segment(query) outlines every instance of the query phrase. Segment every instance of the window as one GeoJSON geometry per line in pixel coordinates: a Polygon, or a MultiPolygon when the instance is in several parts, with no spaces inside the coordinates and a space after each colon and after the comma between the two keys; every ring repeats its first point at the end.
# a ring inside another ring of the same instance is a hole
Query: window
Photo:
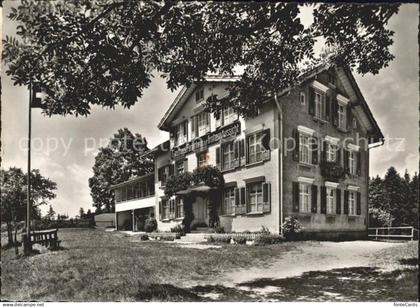
{"type": "Polygon", "coordinates": [[[300,92],[300,101],[301,105],[305,105],[306,103],[306,96],[304,92],[300,92]]]}
{"type": "Polygon", "coordinates": [[[348,159],[349,166],[349,170],[350,174],[355,175],[357,174],[357,153],[355,151],[351,150],[350,150],[348,154],[349,160],[348,159]]]}
{"type": "Polygon", "coordinates": [[[210,128],[209,121],[209,113],[205,112],[203,112],[197,115],[197,116],[198,136],[202,136],[209,132],[210,128]]]}
{"type": "Polygon", "coordinates": [[[338,146],[333,144],[327,143],[327,145],[326,158],[328,162],[335,162],[337,158],[337,154],[338,146]]]}
{"type": "Polygon", "coordinates": [[[184,173],[184,162],[185,161],[181,160],[175,163],[176,174],[179,175],[183,173],[184,173]]]}
{"type": "Polygon", "coordinates": [[[310,190],[310,185],[306,183],[299,183],[299,202],[300,212],[310,212],[310,194],[311,188],[310,190]]]}
{"type": "Polygon", "coordinates": [[[174,146],[180,145],[186,142],[187,142],[188,134],[188,122],[186,121],[180,124],[175,127],[175,135],[174,146]]]}
{"type": "Polygon", "coordinates": [[[335,211],[335,204],[336,196],[335,189],[331,188],[327,188],[326,191],[326,196],[327,214],[333,214],[335,211]]]}
{"type": "Polygon", "coordinates": [[[261,141],[262,143],[262,135],[261,133],[257,133],[252,135],[248,136],[248,163],[253,163],[257,162],[262,161],[262,146],[261,141]]]}
{"type": "Polygon", "coordinates": [[[300,133],[299,136],[299,159],[301,163],[310,163],[310,151],[309,136],[305,134],[300,133]]]}
{"type": "Polygon", "coordinates": [[[248,185],[249,195],[249,212],[263,212],[263,195],[262,182],[258,182],[260,183],[256,183],[248,185]]]}
{"type": "Polygon", "coordinates": [[[198,102],[201,101],[204,97],[204,89],[203,87],[198,89],[197,90],[195,95],[195,99],[197,103],[198,102]]]}
{"type": "Polygon", "coordinates": [[[178,198],[180,197],[176,198],[175,218],[180,218],[184,217],[184,209],[183,202],[182,198],[178,198]]]}
{"type": "Polygon", "coordinates": [[[325,112],[325,108],[324,95],[318,92],[315,92],[315,117],[322,119],[324,118],[325,112]]]}
{"type": "Polygon", "coordinates": [[[198,168],[206,166],[208,163],[208,152],[206,151],[202,152],[197,154],[197,166],[198,168]]]}
{"type": "Polygon", "coordinates": [[[234,213],[235,199],[235,189],[233,188],[229,188],[225,190],[224,195],[224,200],[222,209],[222,213],[225,214],[232,214],[234,213]]]}
{"type": "Polygon", "coordinates": [[[346,129],[346,107],[343,105],[339,104],[338,107],[338,127],[342,129],[346,129]]]}
{"type": "Polygon", "coordinates": [[[169,200],[165,198],[161,200],[162,204],[162,211],[161,213],[162,219],[169,219],[170,217],[170,204],[169,200]]]}
{"type": "Polygon", "coordinates": [[[234,167],[235,153],[234,148],[234,144],[233,142],[231,143],[225,144],[222,146],[223,158],[222,169],[230,169],[234,167]]]}
{"type": "Polygon", "coordinates": [[[349,191],[348,194],[348,201],[349,211],[349,215],[356,215],[356,200],[355,195],[356,193],[352,191],[349,191]]]}
{"type": "Polygon", "coordinates": [[[232,107],[225,107],[227,108],[223,108],[223,114],[222,123],[223,125],[227,125],[234,122],[236,118],[236,115],[232,107]]]}

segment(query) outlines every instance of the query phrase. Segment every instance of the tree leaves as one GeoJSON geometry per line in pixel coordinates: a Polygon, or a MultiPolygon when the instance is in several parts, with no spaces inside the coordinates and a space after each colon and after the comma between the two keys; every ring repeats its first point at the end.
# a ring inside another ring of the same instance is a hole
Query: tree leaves
{"type": "Polygon", "coordinates": [[[30,80],[40,83],[43,90],[48,94],[46,114],[67,114],[88,116],[91,104],[113,109],[117,104],[129,109],[143,95],[143,91],[150,86],[153,71],[165,77],[169,89],[173,90],[203,79],[206,74],[213,73],[232,75],[235,67],[243,67],[244,73],[239,81],[231,87],[228,102],[236,111],[246,116],[253,116],[262,103],[262,97],[294,85],[306,62],[319,62],[313,48],[316,37],[323,36],[333,52],[329,59],[354,68],[360,73],[377,73],[394,58],[389,49],[392,43],[393,32],[385,28],[389,18],[398,12],[398,5],[346,5],[314,4],[314,24],[306,30],[299,17],[300,7],[299,3],[257,2],[172,2],[91,0],[75,1],[45,1],[25,0],[16,8],[12,8],[9,18],[18,23],[18,34],[21,44],[6,37],[4,44],[3,60],[8,64],[7,72],[18,85],[27,85],[30,80]]]}

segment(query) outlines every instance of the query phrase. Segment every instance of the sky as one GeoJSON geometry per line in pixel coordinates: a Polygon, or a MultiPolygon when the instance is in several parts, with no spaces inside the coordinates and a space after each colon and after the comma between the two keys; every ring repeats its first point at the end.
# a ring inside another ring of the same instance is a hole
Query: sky
{"type": "MultiPolygon", "coordinates": [[[[177,94],[167,89],[165,81],[159,78],[155,78],[140,100],[130,110],[117,107],[115,110],[107,110],[96,107],[92,108],[91,116],[85,117],[57,116],[49,117],[43,116],[38,108],[32,111],[32,168],[40,169],[41,174],[58,183],[57,196],[51,203],[56,212],[72,216],[77,215],[80,207],[93,210],[88,181],[93,174],[92,169],[95,154],[100,146],[104,146],[109,138],[119,129],[125,127],[146,137],[150,148],[168,139],[168,134],[157,128],[158,123],[177,94]]],[[[376,75],[355,75],[356,80],[378,123],[386,139],[384,146],[372,149],[370,157],[370,175],[384,175],[389,166],[394,166],[402,174],[406,169],[412,174],[418,170],[419,128],[419,86],[418,30],[418,4],[402,4],[399,13],[391,18],[388,27],[394,31],[394,44],[391,49],[395,57],[388,67],[383,69],[376,75]]],[[[2,168],[8,168],[12,166],[19,167],[26,171],[27,167],[27,153],[26,146],[28,126],[28,88],[14,86],[2,67],[1,77],[2,83],[2,136],[2,168]]],[[[16,25],[4,17],[2,36],[14,34],[16,25]]],[[[304,22],[311,22],[310,10],[304,9],[302,16],[304,22]]],[[[3,17],[9,13],[11,1],[4,1],[3,6],[3,17]]]]}

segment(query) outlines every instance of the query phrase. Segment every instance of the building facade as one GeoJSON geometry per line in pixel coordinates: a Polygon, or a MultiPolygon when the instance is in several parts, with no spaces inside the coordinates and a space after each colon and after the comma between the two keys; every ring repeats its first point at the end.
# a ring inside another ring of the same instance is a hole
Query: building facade
{"type": "MultiPolygon", "coordinates": [[[[287,216],[295,216],[302,223],[305,233],[321,236],[341,236],[362,237],[367,232],[369,149],[381,143],[383,136],[366,103],[350,71],[344,68],[322,66],[302,77],[302,84],[279,94],[277,103],[274,98],[266,100],[255,117],[245,119],[239,116],[229,107],[224,107],[215,115],[204,110],[207,97],[215,95],[219,98],[227,96],[228,86],[235,80],[221,77],[209,77],[205,81],[183,89],[171,105],[159,124],[158,128],[170,132],[170,141],[148,152],[155,160],[155,173],[147,178],[154,178],[153,193],[136,202],[125,200],[120,201],[118,189],[129,186],[130,182],[118,185],[116,191],[117,223],[121,226],[131,213],[131,228],[136,229],[137,212],[156,214],[159,230],[168,231],[184,219],[183,195],[165,197],[164,189],[167,178],[208,165],[216,166],[222,172],[225,184],[218,211],[220,223],[227,231],[258,231],[263,226],[275,233],[281,232],[281,224],[287,216]]],[[[193,217],[192,228],[208,226],[209,218],[208,200],[206,193],[210,187],[196,186],[188,190],[192,193],[198,192],[192,207],[193,217]]],[[[146,178],[138,178],[133,182],[142,182],[146,178]]],[[[125,222],[129,229],[129,222],[125,222]]]]}

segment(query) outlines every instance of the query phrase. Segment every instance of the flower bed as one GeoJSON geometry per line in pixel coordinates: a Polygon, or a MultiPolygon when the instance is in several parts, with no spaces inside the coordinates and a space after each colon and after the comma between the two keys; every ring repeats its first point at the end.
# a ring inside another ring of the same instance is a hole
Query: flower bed
{"type": "Polygon", "coordinates": [[[208,243],[224,243],[243,244],[247,244],[264,245],[282,243],[285,239],[281,236],[276,234],[260,233],[214,233],[204,236],[208,243]]]}
{"type": "Polygon", "coordinates": [[[148,234],[149,238],[149,239],[156,240],[168,241],[172,241],[181,237],[181,235],[180,233],[164,232],[153,232],[148,234]]]}

